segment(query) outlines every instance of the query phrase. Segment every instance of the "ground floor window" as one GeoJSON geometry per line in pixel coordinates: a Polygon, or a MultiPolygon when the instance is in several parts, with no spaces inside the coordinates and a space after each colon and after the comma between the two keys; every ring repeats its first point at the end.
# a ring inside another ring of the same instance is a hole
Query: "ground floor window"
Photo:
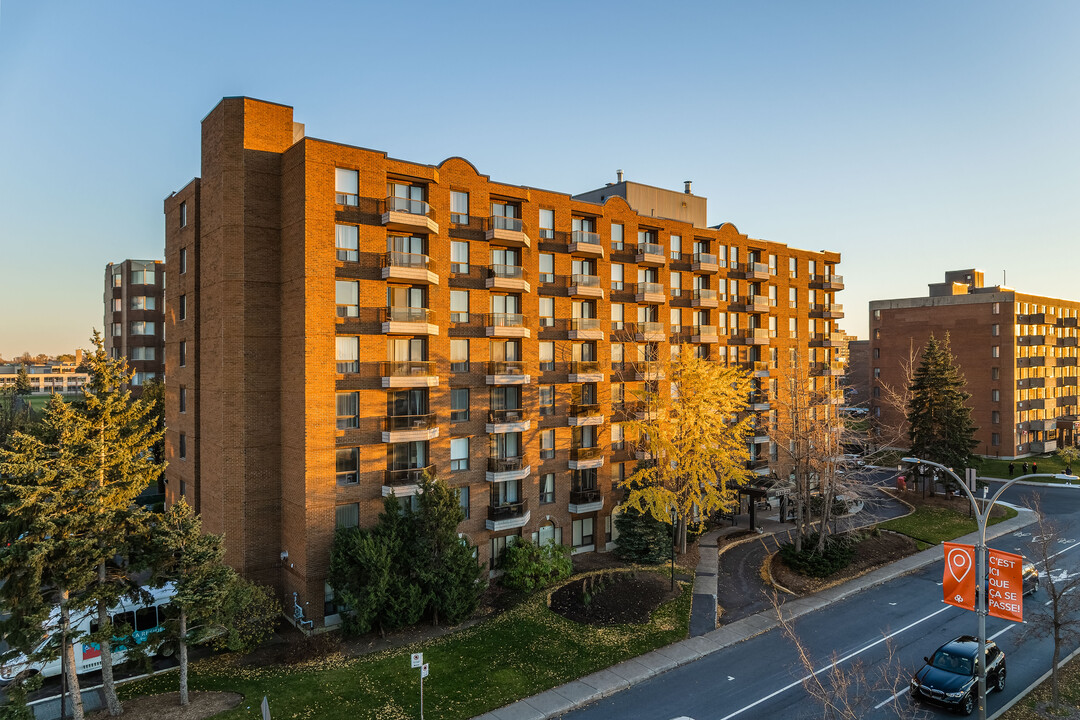
{"type": "Polygon", "coordinates": [[[519,540],[519,536],[513,535],[494,538],[490,539],[490,554],[489,567],[496,570],[501,564],[501,557],[504,550],[509,546],[513,545],[519,540]]]}
{"type": "Polygon", "coordinates": [[[577,548],[594,544],[594,518],[584,518],[573,521],[573,547],[577,548]]]}
{"type": "Polygon", "coordinates": [[[562,529],[550,522],[540,527],[538,532],[533,532],[533,542],[541,546],[547,545],[549,542],[553,542],[557,545],[562,545],[562,529]]]}

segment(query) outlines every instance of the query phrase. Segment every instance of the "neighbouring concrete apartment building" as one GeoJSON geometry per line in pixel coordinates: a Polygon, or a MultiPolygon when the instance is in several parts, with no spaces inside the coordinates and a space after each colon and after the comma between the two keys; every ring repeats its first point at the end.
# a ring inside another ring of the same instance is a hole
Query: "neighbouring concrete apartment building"
{"type": "Polygon", "coordinates": [[[159,260],[128,260],[117,263],[108,263],[105,268],[104,287],[104,348],[111,358],[125,358],[133,374],[131,388],[133,395],[141,395],[143,385],[148,381],[164,378],[164,294],[165,282],[164,263],[159,260]]]}
{"type": "Polygon", "coordinates": [[[979,444],[975,452],[987,456],[1011,458],[1052,451],[1062,444],[1074,445],[1077,420],[1077,321],[1080,302],[1024,293],[1002,286],[984,286],[983,271],[972,269],[947,272],[943,283],[930,284],[928,297],[871,301],[870,308],[871,415],[887,428],[903,425],[903,413],[886,400],[888,387],[899,388],[907,382],[903,365],[920,351],[932,334],[942,340],[948,333],[953,355],[965,375],[979,444]]]}
{"type": "Polygon", "coordinates": [[[430,165],[394,159],[379,151],[308,137],[288,106],[237,97],[224,99],[202,122],[202,174],[166,200],[166,404],[169,501],[183,495],[201,512],[205,530],[226,535],[227,560],[247,576],[273,585],[318,625],[336,612],[325,584],[332,535],[338,526],[372,525],[388,494],[409,503],[423,471],[458,489],[467,517],[460,529],[491,567],[509,538],[554,539],[581,552],[606,550],[613,538],[612,514],[620,498],[619,482],[632,471],[636,453],[621,424],[638,413],[633,390],[645,382],[665,391],[658,362],[682,351],[752,370],[760,432],[750,439],[751,468],[768,473],[770,404],[789,362],[805,362],[817,387],[834,388],[842,371],[835,321],[844,314],[833,298],[843,286],[837,253],[798,250],[743,235],[732,225],[706,226],[706,198],[622,180],[577,196],[493,181],[461,157],[430,165]]]}

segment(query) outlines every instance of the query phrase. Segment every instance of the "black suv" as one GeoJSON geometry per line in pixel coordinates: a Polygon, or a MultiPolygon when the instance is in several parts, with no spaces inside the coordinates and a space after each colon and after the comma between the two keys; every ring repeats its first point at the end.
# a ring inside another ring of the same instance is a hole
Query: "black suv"
{"type": "MultiPolygon", "coordinates": [[[[961,636],[941,646],[928,658],[924,658],[926,664],[913,676],[910,686],[911,697],[917,701],[925,701],[952,709],[964,715],[969,715],[973,710],[977,701],[978,661],[978,638],[971,636],[961,636]]],[[[1006,674],[1005,653],[992,641],[986,641],[987,672],[987,689],[1001,691],[1005,688],[1006,674]]]]}

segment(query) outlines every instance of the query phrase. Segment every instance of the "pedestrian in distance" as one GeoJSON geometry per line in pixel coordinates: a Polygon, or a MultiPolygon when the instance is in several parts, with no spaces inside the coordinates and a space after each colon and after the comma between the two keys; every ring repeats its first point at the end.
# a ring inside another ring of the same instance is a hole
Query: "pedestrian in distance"
{"type": "Polygon", "coordinates": [[[1014,473],[1014,463],[1010,462],[1008,466],[1008,469],[1009,477],[1012,477],[1014,473]]]}
{"type": "Polygon", "coordinates": [[[1038,466],[1036,461],[1032,461],[1032,473],[1038,473],[1038,466]]]}
{"type": "Polygon", "coordinates": [[[1022,473],[1025,475],[1029,474],[1028,471],[1028,464],[1029,463],[1025,462],[1022,465],[1022,473]]]}
{"type": "Polygon", "coordinates": [[[1072,475],[1071,464],[1067,464],[1065,468],[1065,474],[1070,475],[1072,475]]]}

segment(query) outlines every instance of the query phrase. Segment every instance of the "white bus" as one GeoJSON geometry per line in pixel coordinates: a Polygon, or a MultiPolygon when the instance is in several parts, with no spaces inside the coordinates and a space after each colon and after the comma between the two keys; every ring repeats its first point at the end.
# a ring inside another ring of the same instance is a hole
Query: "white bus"
{"type": "MultiPolygon", "coordinates": [[[[158,588],[143,587],[153,597],[148,605],[126,597],[109,611],[115,627],[126,625],[132,629],[130,636],[113,638],[113,661],[116,666],[126,659],[126,643],[139,645],[150,643],[149,655],[171,655],[174,648],[171,643],[162,643],[158,637],[163,632],[163,623],[173,615],[169,602],[174,594],[174,587],[171,583],[158,588]]],[[[47,662],[30,662],[26,655],[20,655],[0,665],[0,683],[9,683],[22,675],[38,673],[46,677],[59,675],[62,671],[62,663],[59,657],[47,662]]],[[[99,670],[101,666],[101,653],[99,643],[80,640],[74,644],[75,670],[77,674],[99,670]]],[[[92,609],[72,614],[71,628],[81,634],[97,632],[97,610],[92,609]]],[[[43,628],[43,636],[33,651],[38,652],[50,642],[56,642],[59,629],[59,609],[55,608],[43,628]]]]}

